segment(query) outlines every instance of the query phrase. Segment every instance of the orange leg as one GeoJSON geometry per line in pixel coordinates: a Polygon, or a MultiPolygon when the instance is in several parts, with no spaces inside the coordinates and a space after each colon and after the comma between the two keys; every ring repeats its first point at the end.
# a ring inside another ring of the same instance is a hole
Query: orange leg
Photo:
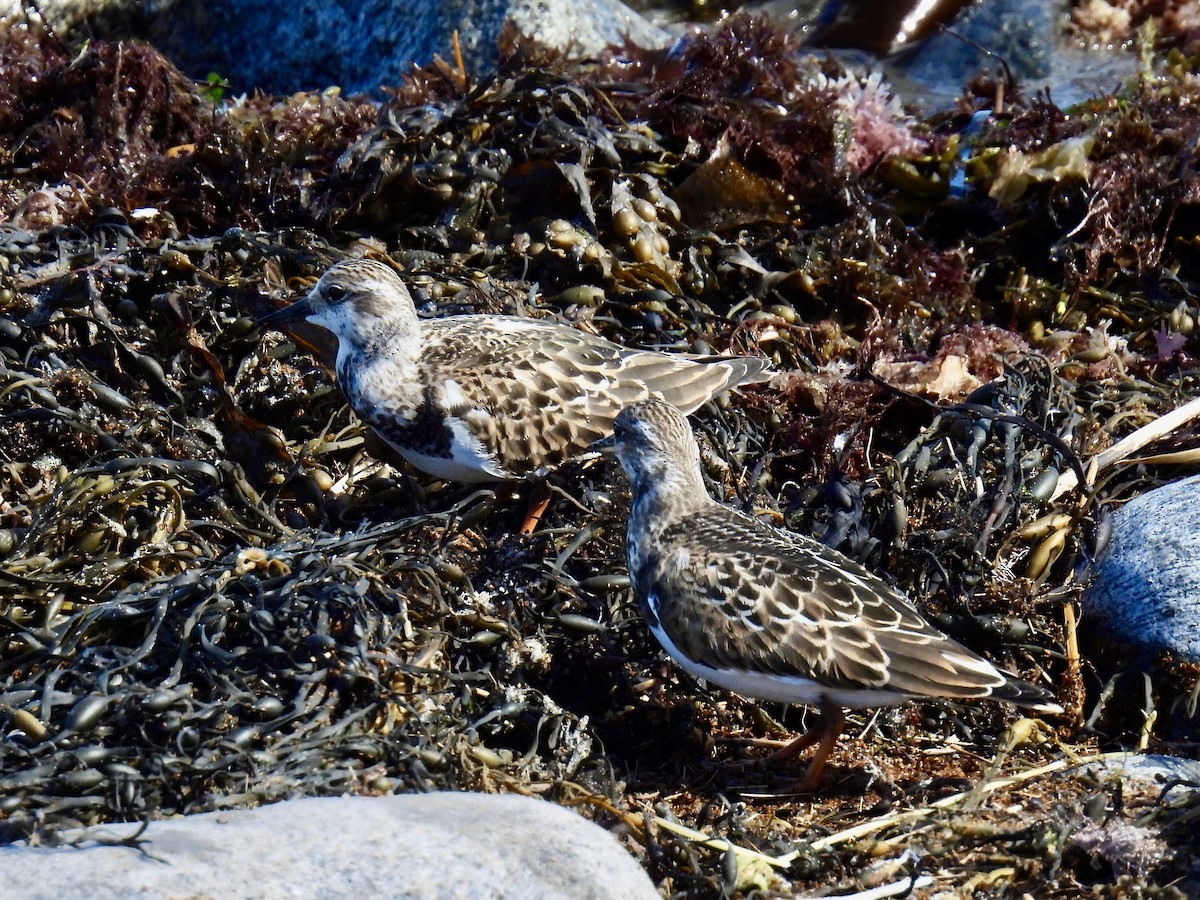
{"type": "Polygon", "coordinates": [[[541,517],[545,511],[551,498],[551,491],[544,481],[534,481],[531,486],[531,491],[526,518],[520,530],[520,534],[532,534],[536,529],[541,517]]]}
{"type": "Polygon", "coordinates": [[[772,755],[771,760],[785,761],[792,760],[807,748],[816,744],[817,749],[805,773],[799,789],[803,791],[813,791],[819,782],[825,765],[835,746],[837,741],[845,726],[845,717],[841,707],[828,703],[821,703],[819,707],[821,716],[817,724],[772,755]]]}

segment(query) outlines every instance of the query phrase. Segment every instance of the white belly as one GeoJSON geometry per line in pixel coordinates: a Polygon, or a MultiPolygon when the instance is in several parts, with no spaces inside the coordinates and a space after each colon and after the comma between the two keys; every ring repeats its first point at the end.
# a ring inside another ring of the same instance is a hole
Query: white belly
{"type": "Polygon", "coordinates": [[[430,475],[444,480],[465,483],[484,483],[502,480],[512,480],[514,476],[498,471],[491,459],[430,456],[410,449],[395,447],[397,451],[416,468],[430,475]]]}
{"type": "Polygon", "coordinates": [[[440,479],[465,483],[482,483],[500,480],[513,480],[515,476],[503,470],[478,438],[474,436],[460,419],[448,418],[447,423],[451,436],[450,455],[445,457],[429,455],[408,447],[402,447],[388,441],[391,446],[416,468],[440,479]]]}
{"type": "Polygon", "coordinates": [[[852,709],[869,708],[899,704],[911,698],[908,694],[879,689],[848,690],[828,687],[798,675],[774,675],[742,669],[717,669],[687,658],[661,628],[652,626],[651,631],[673,660],[689,673],[710,683],[750,698],[793,704],[818,705],[825,702],[852,709]]]}

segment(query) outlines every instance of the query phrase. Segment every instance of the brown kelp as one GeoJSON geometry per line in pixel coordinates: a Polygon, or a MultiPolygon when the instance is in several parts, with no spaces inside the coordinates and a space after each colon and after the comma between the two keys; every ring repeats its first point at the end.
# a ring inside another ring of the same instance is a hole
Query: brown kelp
{"type": "MultiPolygon", "coordinates": [[[[1123,91],[1069,111],[985,79],[969,87],[954,114],[919,122],[875,80],[806,55],[767,22],[739,16],[658,55],[627,47],[603,61],[579,62],[512,40],[498,73],[482,77],[441,63],[417,71],[381,105],[328,93],[219,102],[142,44],[66,48],[34,30],[8,31],[0,61],[0,480],[0,812],[6,837],[312,794],[453,788],[531,792],[584,809],[625,836],[666,892],[697,896],[858,886],[939,869],[965,889],[1047,894],[1086,883],[1107,894],[1145,890],[1186,873],[1194,798],[1126,808],[1112,784],[1001,775],[1104,748],[1193,746],[1195,667],[1165,660],[1144,691],[1092,653],[1073,615],[1080,570],[1103,537],[1104,502],[1190,467],[1123,466],[1088,490],[1054,496],[1054,484],[1107,445],[1198,392],[1192,156],[1200,121],[1185,39],[1123,91]],[[802,719],[702,688],[665,664],[629,601],[621,548],[626,494],[610,462],[579,460],[551,476],[552,503],[534,535],[515,535],[521,506],[498,493],[428,481],[391,460],[350,416],[327,371],[329,343],[320,333],[262,334],[253,322],[351,252],[389,258],[403,269],[423,315],[486,311],[554,319],[636,346],[765,354],[781,374],[703,411],[695,419],[712,493],[835,545],[894,578],[941,627],[1026,677],[1054,687],[1072,715],[1044,731],[1002,709],[924,704],[856,718],[821,795],[789,795],[786,772],[723,767],[802,719]],[[1172,851],[1138,869],[1108,856],[1091,830],[1109,816],[1157,829],[1172,851]],[[904,841],[919,841],[924,861],[897,860],[904,841]]],[[[1170,435],[1171,450],[1195,445],[1194,430],[1170,435]]]]}

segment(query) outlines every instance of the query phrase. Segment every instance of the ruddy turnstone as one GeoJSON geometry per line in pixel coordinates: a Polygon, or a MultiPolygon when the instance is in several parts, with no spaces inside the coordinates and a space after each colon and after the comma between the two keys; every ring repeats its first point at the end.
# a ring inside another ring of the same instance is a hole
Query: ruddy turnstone
{"type": "Polygon", "coordinates": [[[611,432],[612,422],[624,405],[646,398],[663,399],[688,414],[727,388],[762,378],[769,363],[757,358],[682,355],[631,349],[564,325],[516,317],[472,315],[420,320],[407,287],[392,268],[376,260],[356,259],[337,263],[327,270],[305,298],[264,317],[259,323],[277,326],[306,319],[327,329],[338,338],[336,377],[354,412],[415,467],[437,477],[462,482],[487,482],[542,474],[611,432]]]}
{"type": "Polygon", "coordinates": [[[814,787],[844,725],[843,709],[895,705],[917,697],[1005,700],[1043,712],[1062,712],[1047,690],[1017,679],[932,627],[900,592],[846,556],[807,537],[776,529],[711,499],[703,484],[698,446],[686,419],[669,405],[651,399],[630,405],[617,416],[611,440],[631,484],[633,500],[627,528],[628,567],[634,591],[655,637],[682,669],[711,683],[752,698],[817,706],[821,713],[820,723],[779,752],[787,759],[814,744],[819,745],[805,775],[804,790],[814,787]]]}

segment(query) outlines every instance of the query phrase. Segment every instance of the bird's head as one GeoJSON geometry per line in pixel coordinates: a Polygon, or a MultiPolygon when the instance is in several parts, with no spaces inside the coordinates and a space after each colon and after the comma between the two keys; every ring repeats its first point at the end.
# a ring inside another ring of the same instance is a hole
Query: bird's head
{"type": "Polygon", "coordinates": [[[382,342],[402,340],[405,334],[416,333],[418,322],[412,298],[406,286],[394,270],[380,262],[368,259],[353,259],[337,263],[326,271],[305,297],[260,319],[258,324],[276,327],[305,320],[329,330],[338,338],[340,347],[364,351],[382,342]]]}
{"type": "Polygon", "coordinates": [[[635,498],[644,494],[662,495],[668,493],[691,499],[708,500],[701,475],[699,449],[685,415],[674,406],[661,400],[649,399],[629,405],[620,412],[614,421],[612,445],[631,484],[635,498]]]}

